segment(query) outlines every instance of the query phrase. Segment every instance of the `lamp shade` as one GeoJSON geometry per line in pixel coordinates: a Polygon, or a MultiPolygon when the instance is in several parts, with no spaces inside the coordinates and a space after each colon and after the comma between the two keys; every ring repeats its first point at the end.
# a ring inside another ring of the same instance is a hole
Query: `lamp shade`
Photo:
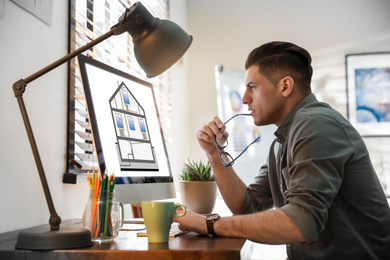
{"type": "Polygon", "coordinates": [[[188,35],[182,28],[175,23],[168,20],[162,20],[151,15],[147,9],[139,2],[131,6],[128,13],[124,14],[124,16],[120,18],[120,23],[128,23],[126,30],[132,37],[134,45],[134,52],[138,63],[145,72],[147,77],[150,78],[154,77],[162,73],[174,64],[178,60],[180,59],[190,46],[192,42],[192,36],[188,35]]]}
{"type": "Polygon", "coordinates": [[[156,76],[164,72],[180,59],[189,47],[192,41],[192,37],[190,36],[176,24],[167,20],[160,20],[160,26],[150,33],[144,36],[134,43],[134,51],[137,61],[148,77],[151,78],[156,76]]]}

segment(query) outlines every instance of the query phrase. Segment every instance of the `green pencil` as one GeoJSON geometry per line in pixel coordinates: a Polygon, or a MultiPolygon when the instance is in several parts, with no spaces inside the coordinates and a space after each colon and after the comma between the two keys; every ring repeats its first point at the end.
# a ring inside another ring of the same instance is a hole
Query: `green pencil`
{"type": "Polygon", "coordinates": [[[106,205],[105,220],[104,233],[104,237],[106,237],[107,233],[108,218],[109,208],[109,199],[110,185],[111,181],[108,181],[107,184],[107,194],[106,205]]]}

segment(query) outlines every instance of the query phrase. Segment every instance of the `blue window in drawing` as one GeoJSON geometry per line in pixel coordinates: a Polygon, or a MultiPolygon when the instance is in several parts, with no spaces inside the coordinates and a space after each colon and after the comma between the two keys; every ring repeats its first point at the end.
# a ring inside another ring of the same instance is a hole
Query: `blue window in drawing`
{"type": "Polygon", "coordinates": [[[142,133],[146,133],[146,128],[144,119],[139,119],[140,127],[142,133]]]}
{"type": "Polygon", "coordinates": [[[135,130],[135,125],[133,117],[128,116],[128,122],[130,130],[136,131],[135,130]]]}
{"type": "Polygon", "coordinates": [[[129,93],[127,91],[123,90],[122,89],[123,99],[125,104],[130,105],[130,100],[129,93]]]}
{"type": "Polygon", "coordinates": [[[118,128],[122,129],[124,128],[123,123],[122,116],[119,114],[115,114],[116,123],[118,128]]]}

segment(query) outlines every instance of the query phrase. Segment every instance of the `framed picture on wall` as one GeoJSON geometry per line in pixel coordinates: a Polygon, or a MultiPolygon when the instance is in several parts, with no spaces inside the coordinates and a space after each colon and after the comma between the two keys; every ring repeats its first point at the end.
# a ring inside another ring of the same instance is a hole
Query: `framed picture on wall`
{"type": "Polygon", "coordinates": [[[384,53],[372,53],[352,54],[346,55],[347,98],[348,108],[348,118],[362,136],[390,136],[390,52],[384,53]]]}

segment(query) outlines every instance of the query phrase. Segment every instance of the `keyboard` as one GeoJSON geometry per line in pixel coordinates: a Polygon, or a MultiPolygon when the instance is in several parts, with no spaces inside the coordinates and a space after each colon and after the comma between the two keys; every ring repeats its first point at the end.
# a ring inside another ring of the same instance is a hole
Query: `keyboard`
{"type": "Polygon", "coordinates": [[[173,222],[171,226],[170,233],[169,232],[171,238],[172,237],[176,237],[187,233],[191,231],[181,231],[179,228],[179,223],[173,222]]]}

